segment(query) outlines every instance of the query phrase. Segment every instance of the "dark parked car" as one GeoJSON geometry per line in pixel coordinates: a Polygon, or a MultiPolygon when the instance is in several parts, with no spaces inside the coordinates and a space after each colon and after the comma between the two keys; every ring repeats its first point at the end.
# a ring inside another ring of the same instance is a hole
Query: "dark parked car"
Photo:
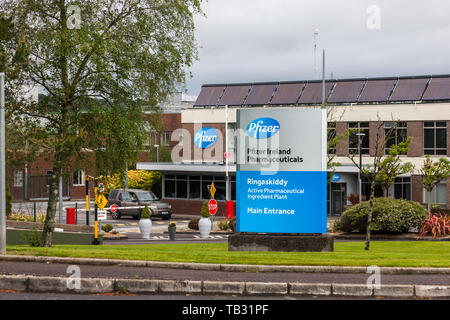
{"type": "Polygon", "coordinates": [[[118,209],[115,213],[111,213],[112,219],[120,219],[121,216],[132,216],[138,219],[140,219],[142,208],[133,208],[135,207],[148,205],[153,217],[159,217],[165,220],[170,219],[172,213],[171,204],[160,202],[158,198],[150,191],[134,189],[112,189],[108,198],[108,207],[114,204],[121,209],[118,209]]]}

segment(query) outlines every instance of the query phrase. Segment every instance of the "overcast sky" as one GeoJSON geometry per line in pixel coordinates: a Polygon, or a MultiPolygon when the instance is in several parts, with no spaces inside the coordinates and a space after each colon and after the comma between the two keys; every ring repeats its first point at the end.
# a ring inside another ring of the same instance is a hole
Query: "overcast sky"
{"type": "Polygon", "coordinates": [[[199,60],[192,67],[193,78],[187,81],[188,94],[198,95],[202,84],[302,80],[314,79],[314,29],[319,29],[318,47],[319,74],[321,78],[321,51],[325,48],[327,59],[326,74],[329,78],[332,71],[335,78],[369,77],[450,73],[450,1],[442,0],[233,0],[210,0],[202,5],[206,17],[196,16],[196,34],[199,47],[199,60]],[[377,16],[376,12],[367,13],[367,9],[374,5],[380,8],[379,30],[377,26],[377,16]]]}

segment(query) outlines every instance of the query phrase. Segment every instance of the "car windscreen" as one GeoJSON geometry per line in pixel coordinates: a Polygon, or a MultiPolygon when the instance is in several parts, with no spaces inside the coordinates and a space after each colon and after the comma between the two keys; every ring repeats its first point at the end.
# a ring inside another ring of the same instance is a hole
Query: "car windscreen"
{"type": "Polygon", "coordinates": [[[123,201],[127,201],[129,202],[133,201],[133,199],[130,193],[126,192],[124,192],[120,194],[119,199],[119,200],[123,201]]]}
{"type": "Polygon", "coordinates": [[[143,202],[146,201],[151,201],[158,200],[158,199],[152,192],[148,191],[149,192],[136,192],[136,195],[139,201],[143,202]]]}

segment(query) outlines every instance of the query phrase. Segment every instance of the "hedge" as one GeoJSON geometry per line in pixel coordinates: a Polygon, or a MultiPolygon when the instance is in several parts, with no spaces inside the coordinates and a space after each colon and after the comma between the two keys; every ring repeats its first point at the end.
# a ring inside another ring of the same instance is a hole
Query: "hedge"
{"type": "MultiPolygon", "coordinates": [[[[404,233],[408,232],[410,228],[419,228],[428,215],[426,208],[417,202],[399,199],[383,198],[374,198],[373,217],[370,231],[377,233],[404,233]]],[[[346,232],[357,232],[366,233],[367,218],[369,209],[369,200],[360,204],[355,205],[347,209],[342,215],[340,220],[335,226],[338,230],[346,232]]]]}
{"type": "MultiPolygon", "coordinates": [[[[129,170],[128,173],[128,189],[139,189],[152,191],[157,197],[161,198],[162,182],[162,175],[158,172],[142,170],[129,170]]],[[[118,174],[114,174],[116,175],[106,177],[102,177],[98,180],[105,184],[105,195],[108,196],[111,190],[116,189],[125,188],[125,179],[124,175],[118,174]]]]}

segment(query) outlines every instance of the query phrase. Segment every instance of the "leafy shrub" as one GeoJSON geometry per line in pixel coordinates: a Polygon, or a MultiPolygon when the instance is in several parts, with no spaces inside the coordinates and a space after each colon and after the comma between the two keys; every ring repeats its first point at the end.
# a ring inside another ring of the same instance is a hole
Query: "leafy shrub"
{"type": "MultiPolygon", "coordinates": [[[[145,170],[129,170],[128,173],[128,187],[131,189],[139,189],[152,191],[157,197],[161,198],[162,175],[158,172],[149,171],[145,170]]],[[[107,198],[111,190],[116,189],[125,188],[125,178],[123,174],[117,174],[110,176],[103,176],[98,179],[105,184],[105,190],[104,194],[107,198]]]]}
{"type": "Polygon", "coordinates": [[[147,204],[146,204],[144,209],[142,209],[141,218],[142,219],[150,219],[151,217],[151,211],[149,209],[147,204]]]}
{"type": "Polygon", "coordinates": [[[234,216],[234,218],[227,220],[222,221],[218,223],[218,225],[219,229],[223,231],[227,231],[229,230],[235,232],[236,226],[236,219],[234,216]]]}
{"type": "Polygon", "coordinates": [[[431,209],[433,210],[437,210],[441,209],[441,206],[438,204],[431,204],[431,209]]]}
{"type": "Polygon", "coordinates": [[[201,212],[201,216],[204,218],[208,218],[212,215],[209,212],[208,201],[204,201],[202,205],[201,212]]]}
{"type": "Polygon", "coordinates": [[[102,226],[102,230],[107,233],[111,232],[113,230],[113,226],[111,224],[107,224],[102,226]]]}
{"type": "Polygon", "coordinates": [[[130,170],[128,173],[128,182],[129,188],[134,189],[139,189],[152,191],[157,197],[161,198],[161,193],[162,177],[161,173],[152,171],[142,170],[130,170]]]}
{"type": "Polygon", "coordinates": [[[335,220],[334,223],[333,228],[333,232],[345,231],[343,229],[343,225],[341,221],[339,220],[335,220]]]}
{"type": "Polygon", "coordinates": [[[199,230],[198,224],[200,219],[201,218],[195,218],[191,220],[188,224],[188,228],[192,230],[199,230]]]}
{"type": "Polygon", "coordinates": [[[32,247],[39,247],[41,244],[41,232],[35,227],[34,226],[30,232],[23,233],[22,235],[25,241],[32,247]]]}
{"type": "Polygon", "coordinates": [[[430,213],[428,217],[422,224],[420,231],[420,236],[425,236],[431,234],[435,238],[443,236],[447,236],[450,235],[450,217],[442,214],[434,214],[430,213]]]}
{"type": "Polygon", "coordinates": [[[218,222],[218,226],[219,230],[226,231],[230,229],[229,221],[225,220],[218,222]]]}
{"type": "Polygon", "coordinates": [[[351,193],[353,194],[351,194],[347,196],[347,200],[353,205],[359,204],[359,195],[357,194],[351,193]]]}
{"type": "MultiPolygon", "coordinates": [[[[374,201],[373,215],[371,227],[371,231],[381,233],[405,233],[411,228],[419,228],[427,216],[427,210],[420,204],[412,201],[387,198],[375,198],[374,201]]],[[[342,214],[340,222],[337,226],[344,232],[350,232],[357,231],[362,233],[366,232],[367,219],[369,208],[369,202],[366,201],[362,203],[351,207],[342,214]]]]}
{"type": "MultiPolygon", "coordinates": [[[[20,221],[29,222],[34,222],[34,215],[27,214],[22,212],[17,212],[13,213],[8,216],[8,220],[20,221]]],[[[45,221],[46,214],[37,214],[36,217],[36,222],[42,223],[46,222],[45,221]]]]}
{"type": "Polygon", "coordinates": [[[233,217],[229,222],[229,226],[230,230],[233,230],[231,231],[236,232],[236,217],[233,217]]]}

